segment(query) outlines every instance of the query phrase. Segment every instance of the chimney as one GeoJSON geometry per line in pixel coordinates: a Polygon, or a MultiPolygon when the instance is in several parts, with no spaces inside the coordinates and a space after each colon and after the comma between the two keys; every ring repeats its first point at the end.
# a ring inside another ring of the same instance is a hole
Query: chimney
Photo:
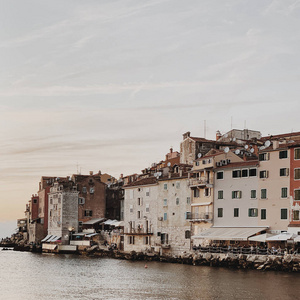
{"type": "Polygon", "coordinates": [[[90,171],[89,174],[92,175],[93,175],[93,171],[90,171]]]}
{"type": "Polygon", "coordinates": [[[216,132],[216,141],[218,141],[222,136],[222,135],[218,129],[216,132]]]}
{"type": "Polygon", "coordinates": [[[279,141],[278,140],[274,140],[273,142],[272,140],[273,146],[273,148],[274,150],[278,148],[279,146],[279,141]]]}
{"type": "Polygon", "coordinates": [[[171,146],[170,151],[170,153],[173,153],[173,148],[171,146]]]}
{"type": "Polygon", "coordinates": [[[182,177],[183,172],[181,168],[179,171],[179,176],[182,177]]]}
{"type": "Polygon", "coordinates": [[[189,131],[183,134],[183,140],[184,140],[189,137],[190,137],[190,132],[189,131]]]}

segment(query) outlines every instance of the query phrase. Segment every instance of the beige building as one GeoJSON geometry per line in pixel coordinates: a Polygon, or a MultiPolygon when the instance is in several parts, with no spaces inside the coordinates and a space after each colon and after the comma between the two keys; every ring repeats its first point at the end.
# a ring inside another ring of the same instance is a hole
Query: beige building
{"type": "Polygon", "coordinates": [[[268,226],[270,231],[274,233],[280,233],[280,231],[286,231],[289,225],[290,191],[289,192],[290,182],[289,174],[290,168],[290,151],[285,143],[280,145],[278,141],[274,141],[269,147],[262,149],[259,153],[259,157],[260,165],[258,171],[259,182],[258,187],[258,194],[259,226],[268,226]]]}
{"type": "Polygon", "coordinates": [[[206,229],[211,227],[214,217],[214,169],[218,165],[226,165],[232,162],[239,162],[244,160],[230,151],[226,152],[213,149],[203,157],[198,158],[194,162],[190,180],[190,187],[192,191],[191,198],[191,213],[189,217],[192,225],[192,235],[196,236],[206,229]]]}

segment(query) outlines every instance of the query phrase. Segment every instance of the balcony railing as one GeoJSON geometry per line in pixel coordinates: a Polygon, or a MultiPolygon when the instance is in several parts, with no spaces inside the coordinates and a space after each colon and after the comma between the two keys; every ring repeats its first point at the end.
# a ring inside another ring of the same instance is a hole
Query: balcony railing
{"type": "Polygon", "coordinates": [[[208,185],[208,181],[203,179],[199,179],[191,178],[190,181],[190,186],[206,186],[207,183],[208,185]]]}
{"type": "Polygon", "coordinates": [[[212,212],[208,212],[206,213],[187,213],[187,219],[195,221],[204,221],[211,222],[213,218],[213,214],[212,212]]]}
{"type": "Polygon", "coordinates": [[[130,235],[152,235],[153,233],[151,229],[149,227],[148,231],[146,228],[141,228],[138,227],[134,228],[127,228],[125,232],[125,234],[130,235]]]}

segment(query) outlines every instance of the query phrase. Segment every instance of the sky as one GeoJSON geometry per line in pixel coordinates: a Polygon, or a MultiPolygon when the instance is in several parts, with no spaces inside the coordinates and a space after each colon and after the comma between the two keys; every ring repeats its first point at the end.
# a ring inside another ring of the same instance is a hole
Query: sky
{"type": "Polygon", "coordinates": [[[48,0],[0,0],[0,238],[9,234],[16,226],[16,219],[24,217],[25,206],[32,194],[37,193],[40,176],[65,176],[73,174],[80,170],[82,174],[100,170],[116,177],[137,172],[154,162],[162,160],[171,147],[178,151],[183,132],[191,131],[191,135],[215,139],[216,129],[224,133],[233,128],[259,130],[264,135],[300,131],[299,117],[300,67],[300,0],[150,0],[48,0]]]}

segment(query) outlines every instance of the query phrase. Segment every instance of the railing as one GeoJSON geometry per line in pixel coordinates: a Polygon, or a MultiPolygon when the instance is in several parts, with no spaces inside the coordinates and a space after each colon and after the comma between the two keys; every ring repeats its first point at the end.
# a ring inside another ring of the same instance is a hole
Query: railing
{"type": "Polygon", "coordinates": [[[211,221],[213,217],[213,213],[212,212],[209,212],[205,213],[187,213],[187,217],[186,218],[190,220],[196,220],[211,221]]]}
{"type": "Polygon", "coordinates": [[[127,228],[125,233],[128,234],[142,234],[144,235],[149,234],[153,234],[152,230],[149,227],[148,231],[146,228],[142,228],[136,227],[134,228],[127,228]]]}
{"type": "Polygon", "coordinates": [[[199,179],[191,178],[190,181],[190,186],[205,185],[210,183],[208,181],[203,179],[199,179]]]}
{"type": "Polygon", "coordinates": [[[198,246],[193,246],[193,251],[198,251],[204,253],[222,253],[227,254],[225,253],[242,254],[264,255],[273,255],[282,256],[286,254],[289,254],[298,255],[298,248],[296,251],[292,251],[287,249],[274,249],[270,248],[248,247],[230,247],[232,246],[224,247],[218,247],[210,246],[204,247],[198,246]]]}

